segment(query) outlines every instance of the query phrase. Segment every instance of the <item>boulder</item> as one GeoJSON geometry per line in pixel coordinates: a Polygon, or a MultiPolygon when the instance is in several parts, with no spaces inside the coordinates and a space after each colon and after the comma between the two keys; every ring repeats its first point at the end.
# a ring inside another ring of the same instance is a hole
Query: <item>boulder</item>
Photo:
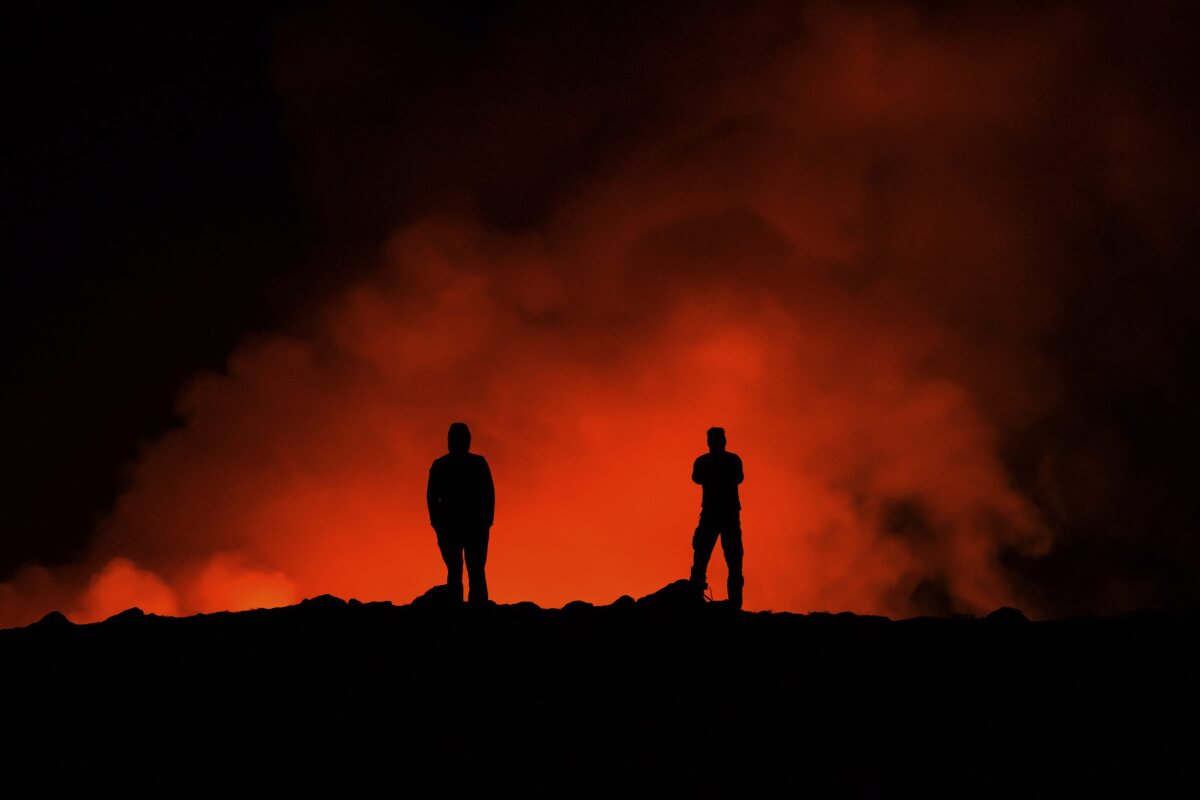
{"type": "Polygon", "coordinates": [[[1005,606],[997,609],[987,615],[985,619],[989,622],[1003,624],[1027,624],[1029,621],[1023,612],[1015,608],[1005,606]]]}
{"type": "Polygon", "coordinates": [[[339,610],[347,606],[346,601],[330,594],[323,594],[312,598],[307,598],[301,601],[300,606],[310,610],[339,610]]]}
{"type": "Polygon", "coordinates": [[[48,631],[71,629],[75,627],[73,623],[61,612],[56,610],[50,612],[36,622],[29,626],[32,629],[48,631]]]}
{"type": "Polygon", "coordinates": [[[575,613],[587,611],[594,608],[594,604],[581,600],[575,600],[568,603],[562,607],[562,611],[575,613]]]}
{"type": "Polygon", "coordinates": [[[669,584],[659,590],[636,601],[638,608],[668,611],[688,611],[703,608],[705,601],[703,594],[688,579],[680,579],[669,584]]]}
{"type": "Polygon", "coordinates": [[[146,617],[145,611],[137,607],[133,607],[111,616],[102,622],[105,624],[126,624],[142,620],[146,617]]]}
{"type": "Polygon", "coordinates": [[[461,593],[456,591],[446,584],[440,584],[432,587],[411,602],[411,606],[415,608],[430,609],[442,609],[457,608],[463,604],[461,593]]]}

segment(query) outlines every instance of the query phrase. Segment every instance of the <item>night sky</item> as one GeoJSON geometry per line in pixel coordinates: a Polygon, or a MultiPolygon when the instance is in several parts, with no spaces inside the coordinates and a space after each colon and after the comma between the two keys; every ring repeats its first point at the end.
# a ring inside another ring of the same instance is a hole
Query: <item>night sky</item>
{"type": "Polygon", "coordinates": [[[56,607],[83,621],[131,606],[176,614],[288,603],[323,592],[405,602],[440,579],[440,563],[423,507],[424,478],[452,420],[467,420],[497,479],[497,517],[488,575],[496,601],[551,604],[643,594],[686,574],[699,495],[687,477],[708,425],[723,425],[745,464],[746,607],[912,614],[984,613],[1006,603],[1042,617],[1198,605],[1200,565],[1196,400],[1199,67],[1193,41],[1197,14],[1190,3],[764,3],[442,4],[432,2],[96,8],[54,3],[6,14],[3,323],[4,534],[0,548],[0,625],[26,624],[56,607]]]}

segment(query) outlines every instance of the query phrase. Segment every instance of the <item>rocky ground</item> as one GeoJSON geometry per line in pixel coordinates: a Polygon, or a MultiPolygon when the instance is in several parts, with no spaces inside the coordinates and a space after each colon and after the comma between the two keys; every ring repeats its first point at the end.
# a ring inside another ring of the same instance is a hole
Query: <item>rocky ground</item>
{"type": "Polygon", "coordinates": [[[168,619],[130,610],[99,624],[77,626],[55,613],[28,628],[0,631],[4,781],[32,776],[42,793],[105,786],[136,794],[253,794],[322,790],[344,794],[513,791],[536,796],[612,795],[739,796],[822,794],[881,796],[899,791],[958,796],[1081,794],[1195,795],[1200,784],[1197,685],[1199,614],[1145,612],[1116,617],[1031,622],[1012,608],[981,618],[891,620],[845,614],[740,613],[697,599],[677,583],[647,597],[596,607],[581,602],[546,610],[529,603],[473,608],[447,604],[434,591],[406,606],[319,597],[285,608],[168,619]]]}

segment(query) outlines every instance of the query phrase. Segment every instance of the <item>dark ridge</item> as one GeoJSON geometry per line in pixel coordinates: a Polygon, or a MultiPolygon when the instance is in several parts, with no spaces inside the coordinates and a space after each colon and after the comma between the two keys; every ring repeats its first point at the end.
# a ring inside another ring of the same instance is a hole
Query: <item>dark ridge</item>
{"type": "Polygon", "coordinates": [[[73,627],[73,623],[61,612],[57,611],[51,611],[36,622],[27,627],[36,630],[49,632],[67,628],[73,627]]]}
{"type": "Polygon", "coordinates": [[[636,601],[626,596],[602,607],[576,601],[556,610],[527,603],[470,607],[435,587],[406,606],[319,596],[290,607],[171,618],[129,610],[98,624],[74,625],[57,613],[25,628],[0,631],[0,673],[5,683],[3,742],[7,785],[26,770],[63,788],[120,787],[125,794],[330,792],[334,794],[517,791],[522,796],[636,796],[885,795],[914,790],[925,796],[1195,794],[1200,614],[1158,612],[1034,622],[1015,609],[1000,609],[985,617],[891,619],[853,614],[742,612],[701,600],[677,582],[636,601]]]}
{"type": "Polygon", "coordinates": [[[105,620],[102,624],[109,625],[127,625],[138,622],[147,616],[143,610],[137,607],[133,607],[125,610],[114,615],[105,620]]]}
{"type": "Polygon", "coordinates": [[[986,616],[986,620],[1002,624],[1022,624],[1030,622],[1021,610],[1005,606],[997,609],[986,616]]]}

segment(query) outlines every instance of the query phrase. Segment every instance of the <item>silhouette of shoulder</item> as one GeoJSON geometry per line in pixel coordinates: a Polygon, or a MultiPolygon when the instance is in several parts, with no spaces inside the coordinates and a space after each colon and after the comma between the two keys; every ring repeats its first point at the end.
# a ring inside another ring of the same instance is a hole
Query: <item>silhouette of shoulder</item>
{"type": "Polygon", "coordinates": [[[714,453],[710,452],[701,455],[694,461],[693,478],[698,484],[710,479],[727,479],[731,478],[741,482],[743,473],[741,458],[737,454],[730,452],[714,453]]]}
{"type": "Polygon", "coordinates": [[[487,468],[487,462],[484,456],[474,453],[447,453],[435,459],[431,465],[431,471],[474,469],[487,468]]]}

